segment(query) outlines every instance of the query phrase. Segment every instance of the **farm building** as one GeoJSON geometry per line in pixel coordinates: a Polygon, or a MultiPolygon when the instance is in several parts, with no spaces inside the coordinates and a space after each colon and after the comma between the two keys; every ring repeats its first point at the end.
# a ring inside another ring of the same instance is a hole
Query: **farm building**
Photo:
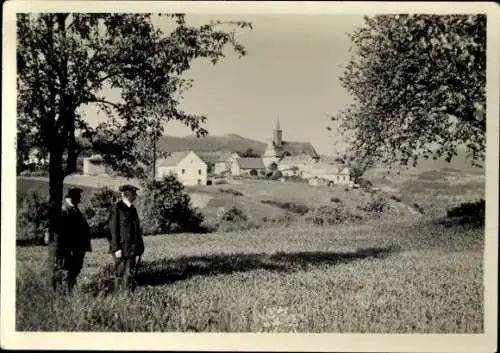
{"type": "Polygon", "coordinates": [[[232,161],[231,168],[231,175],[235,176],[250,175],[254,174],[255,175],[261,174],[265,172],[266,168],[261,157],[241,157],[241,158],[237,158],[232,161]]]}
{"type": "MultiPolygon", "coordinates": [[[[317,163],[317,164],[303,171],[302,176],[307,179],[321,179],[330,181],[334,184],[341,185],[348,185],[351,183],[350,176],[350,172],[349,168],[343,166],[333,165],[321,163],[317,163]]],[[[316,183],[313,180],[312,183],[316,183]]]]}
{"type": "Polygon", "coordinates": [[[269,167],[273,162],[279,164],[283,158],[293,156],[307,156],[314,160],[319,160],[319,156],[310,142],[284,141],[282,131],[278,120],[277,122],[276,128],[273,133],[273,138],[267,146],[263,156],[263,162],[266,167],[269,167]]]}
{"type": "Polygon", "coordinates": [[[187,186],[198,185],[207,185],[207,178],[208,166],[206,162],[202,159],[193,151],[182,151],[178,152],[173,152],[170,156],[157,160],[157,173],[156,177],[160,178],[171,173],[176,175],[180,182],[187,186]]]}
{"type": "Polygon", "coordinates": [[[103,157],[100,155],[94,155],[89,157],[85,157],[83,160],[83,174],[86,175],[107,175],[108,168],[105,165],[103,157]]]}

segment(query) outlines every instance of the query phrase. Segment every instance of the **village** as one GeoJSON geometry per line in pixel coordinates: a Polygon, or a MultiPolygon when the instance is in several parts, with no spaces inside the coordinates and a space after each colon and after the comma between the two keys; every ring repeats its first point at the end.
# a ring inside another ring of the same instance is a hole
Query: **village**
{"type": "MultiPolygon", "coordinates": [[[[159,179],[169,174],[174,174],[183,185],[188,186],[216,184],[220,178],[271,178],[285,182],[291,180],[301,180],[311,185],[334,186],[341,186],[354,188],[358,186],[351,177],[349,168],[332,158],[320,157],[310,142],[287,141],[283,139],[283,131],[278,120],[271,139],[264,152],[261,156],[244,156],[240,153],[226,149],[206,150],[180,150],[172,151],[167,157],[156,160],[155,178],[159,179]]],[[[104,176],[108,174],[109,170],[100,154],[83,158],[83,176],[104,176]]]]}

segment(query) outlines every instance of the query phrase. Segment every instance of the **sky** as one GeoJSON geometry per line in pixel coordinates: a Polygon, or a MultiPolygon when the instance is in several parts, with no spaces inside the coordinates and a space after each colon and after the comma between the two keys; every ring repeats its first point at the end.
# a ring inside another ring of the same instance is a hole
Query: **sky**
{"type": "MultiPolygon", "coordinates": [[[[283,132],[283,139],[293,141],[310,141],[320,154],[331,154],[343,146],[338,144],[339,137],[326,130],[326,125],[332,125],[328,116],[344,108],[352,99],[340,83],[339,78],[350,57],[350,41],[347,35],[363,23],[362,15],[330,14],[321,15],[269,14],[252,15],[248,14],[188,14],[186,18],[189,24],[198,25],[214,20],[244,20],[253,23],[253,29],[237,29],[236,39],[247,48],[247,54],[239,59],[229,46],[225,58],[215,65],[205,60],[196,60],[185,76],[194,79],[193,87],[184,96],[181,107],[186,112],[207,115],[207,121],[204,126],[211,135],[234,134],[268,143],[278,118],[283,132]]],[[[175,136],[185,136],[191,134],[190,129],[175,121],[167,123],[165,134],[175,136]]],[[[102,120],[95,107],[84,108],[88,120],[93,124],[102,120]]],[[[163,17],[154,20],[155,24],[169,33],[172,21],[163,17]]],[[[117,92],[105,91],[104,95],[117,98],[117,92]]]]}

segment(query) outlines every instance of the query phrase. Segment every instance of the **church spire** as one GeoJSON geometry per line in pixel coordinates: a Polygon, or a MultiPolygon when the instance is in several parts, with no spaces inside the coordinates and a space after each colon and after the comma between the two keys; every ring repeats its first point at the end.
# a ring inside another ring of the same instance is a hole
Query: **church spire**
{"type": "Polygon", "coordinates": [[[280,127],[279,120],[279,115],[277,118],[276,128],[273,134],[273,142],[276,147],[281,147],[282,145],[282,131],[280,127]]]}

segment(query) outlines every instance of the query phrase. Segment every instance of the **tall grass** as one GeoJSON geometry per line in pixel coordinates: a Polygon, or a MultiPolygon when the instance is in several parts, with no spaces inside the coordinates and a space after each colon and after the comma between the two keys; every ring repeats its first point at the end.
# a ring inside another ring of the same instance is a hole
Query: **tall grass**
{"type": "Polygon", "coordinates": [[[105,240],[93,240],[94,252],[87,256],[84,270],[73,297],[52,296],[47,288],[44,247],[18,248],[16,319],[17,330],[26,331],[139,331],[296,332],[445,333],[478,333],[483,331],[483,281],[482,254],[484,243],[482,228],[465,225],[443,225],[427,221],[391,223],[379,222],[323,228],[307,226],[286,229],[278,228],[222,234],[198,235],[184,234],[146,238],[146,254],[138,275],[139,287],[133,295],[118,292],[113,289],[105,240]]]}

